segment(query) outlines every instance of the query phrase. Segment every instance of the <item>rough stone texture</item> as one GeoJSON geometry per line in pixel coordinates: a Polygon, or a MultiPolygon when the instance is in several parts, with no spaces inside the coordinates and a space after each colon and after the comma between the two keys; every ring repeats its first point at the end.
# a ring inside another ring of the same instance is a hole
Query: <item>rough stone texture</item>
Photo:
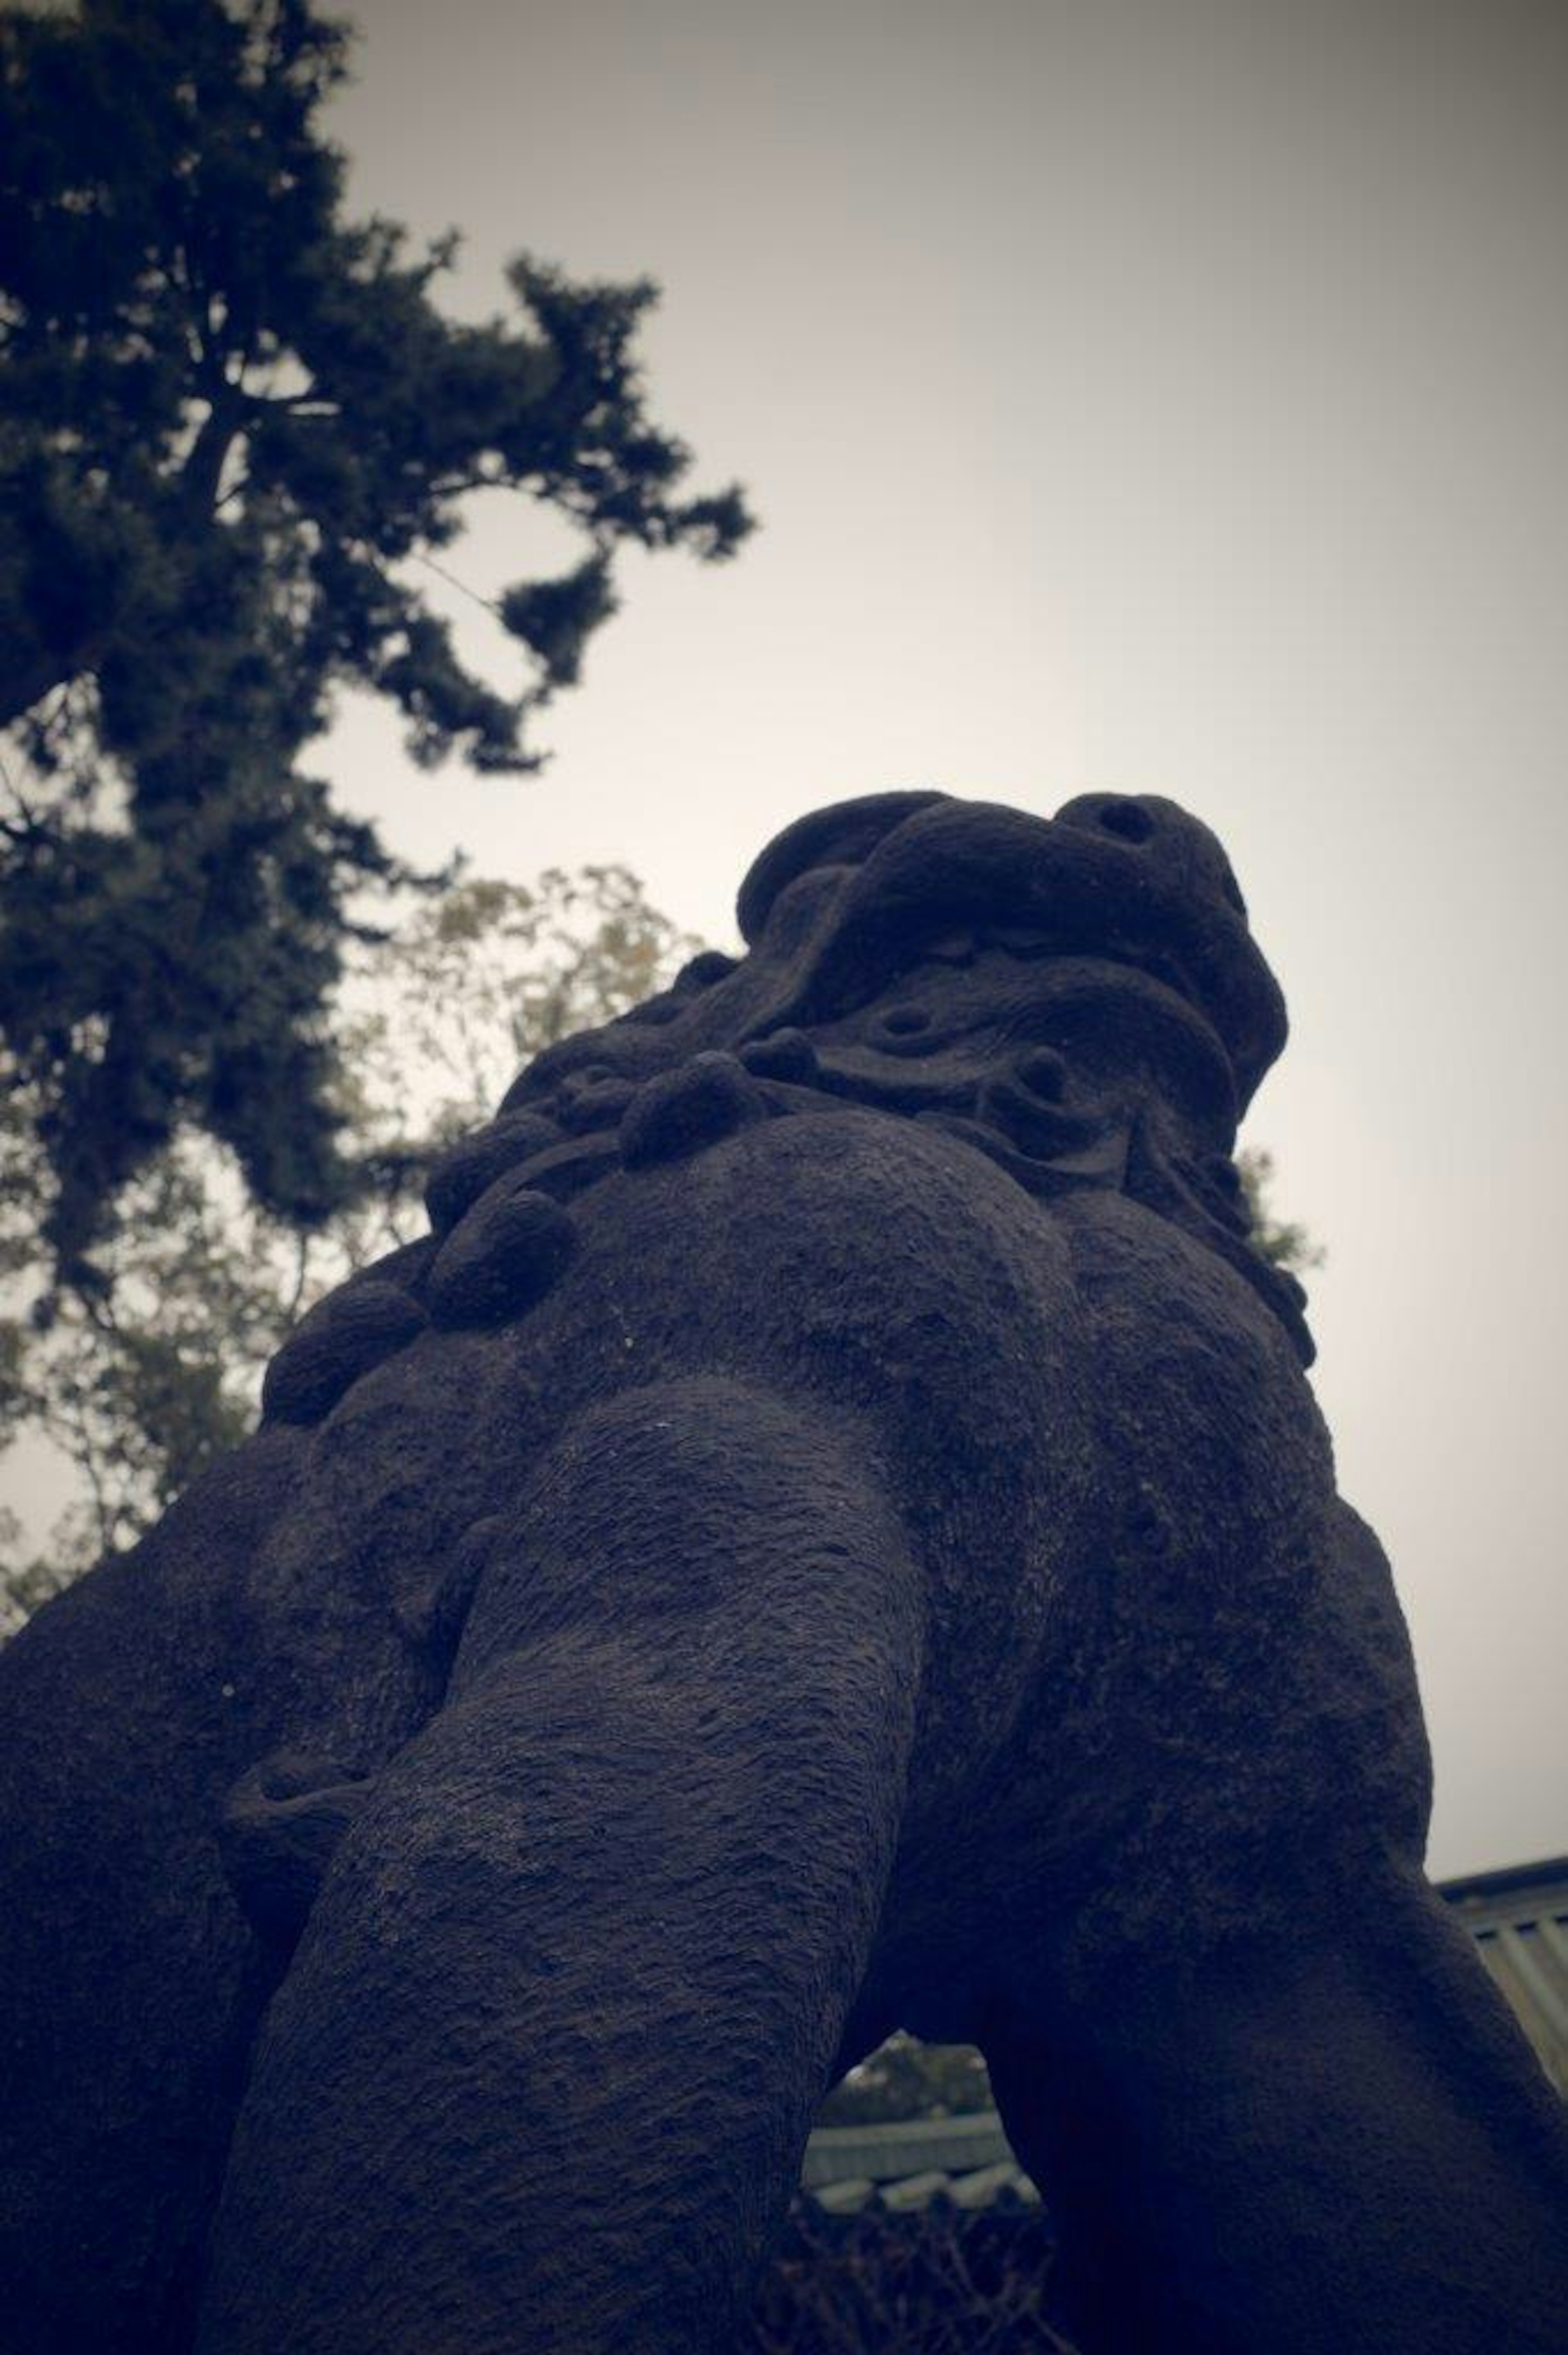
{"type": "Polygon", "coordinates": [[[570,1260],[577,1238],[569,1215],[548,1195],[532,1188],[516,1174],[500,1178],[484,1192],[445,1241],[431,1268],[428,1288],[431,1314],[438,1326],[487,1326],[528,1310],[557,1280],[570,1260]]]}
{"type": "Polygon", "coordinates": [[[263,1386],[263,1414],[278,1422],[310,1423],[319,1421],[355,1381],[379,1361],[405,1347],[427,1323],[425,1312],[409,1293],[396,1284],[364,1280],[331,1295],[303,1318],[269,1366],[263,1386]]]}
{"type": "Polygon", "coordinates": [[[425,1191],[425,1205],[434,1232],[443,1236],[496,1180],[560,1140],[556,1124],[531,1114],[507,1114],[462,1140],[443,1154],[432,1168],[425,1191]]]}
{"type": "Polygon", "coordinates": [[[709,1146],[747,1124],[766,1117],[766,1103],[753,1078],[736,1057],[715,1052],[699,1054],[679,1070],[649,1079],[631,1099],[619,1127],[623,1165],[630,1170],[647,1168],[661,1161],[679,1159],[709,1146]]]}
{"type": "Polygon", "coordinates": [[[1230,1157],[1239,1108],[1284,1040],[1284,1012],[1219,845],[1169,802],[1086,796],[1051,820],[905,794],[816,812],[768,847],[741,892],[745,958],[705,958],[624,1020],[548,1050],[431,1184],[440,1243],[397,1254],[318,1312],[280,1359],[260,1433],[181,1503],[143,1547],[52,1604],[0,1657],[7,1827],[0,1863],[0,2345],[11,2355],[699,2355],[721,2349],[788,2200],[813,2106],[831,2078],[896,2025],[982,2045],[1016,2146],[1062,2220],[1081,2340],[1096,2355],[1489,2355],[1562,2347],[1562,2127],[1531,2054],[1421,1873],[1427,1756],[1402,1622],[1377,1542],[1340,1499],[1310,1390],[1301,1290],[1250,1251],[1230,1157]]]}

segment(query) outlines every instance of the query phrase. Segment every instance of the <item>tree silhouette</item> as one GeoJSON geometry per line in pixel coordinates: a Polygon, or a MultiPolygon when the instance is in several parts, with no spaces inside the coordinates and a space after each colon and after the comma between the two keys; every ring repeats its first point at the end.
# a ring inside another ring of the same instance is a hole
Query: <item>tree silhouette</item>
{"type": "Polygon", "coordinates": [[[577,679],[585,641],[613,607],[611,557],[620,542],[728,556],[750,526],[738,491],[680,499],[689,453],[649,421],[632,346],[651,285],[578,285],[526,259],[510,265],[510,312],[479,326],[449,321],[435,302],[455,240],[416,253],[395,223],[343,219],[344,158],[321,134],[319,112],[345,72],[348,34],[298,0],[84,0],[69,15],[0,8],[0,698],[8,799],[0,840],[0,1001],[10,1079],[33,1100],[51,1189],[42,1231],[62,1279],[79,1289],[104,1281],[94,1256],[127,1185],[184,1124],[230,1146],[258,1202],[307,1225],[343,1202],[355,1177],[341,1137],[328,1007],[360,890],[407,880],[370,826],[344,815],[300,761],[344,683],[372,688],[402,710],[415,760],[431,765],[453,751],[483,772],[535,767],[525,723],[556,689],[577,679]],[[496,603],[520,654],[520,683],[507,695],[467,668],[409,564],[455,538],[468,494],[496,487],[524,495],[581,527],[584,558],[561,578],[518,581],[496,603]]]}
{"type": "Polygon", "coordinates": [[[205,1470],[254,1427],[266,1364],[302,1315],[352,1271],[429,1231],[421,1196],[430,1163],[458,1136],[487,1121],[519,1067],[562,1037],[610,1019],[662,987],[701,944],[652,906],[635,875],[618,866],[546,871],[529,886],[470,875],[420,899],[385,939],[351,944],[338,1026],[344,1145],[368,1180],[364,1194],[309,1230],[278,1218],[247,1198],[232,1156],[187,1131],[154,1155],[127,1188],[119,1230],[102,1244],[102,1288],[61,1295],[47,1332],[34,1330],[26,1295],[40,1273],[33,1207],[43,1156],[26,1090],[0,1099],[0,1268],[17,1313],[0,1316],[0,1450],[26,1434],[47,1443],[59,1471],[69,1470],[69,1503],[47,1532],[0,1510],[0,1638],[98,1559],[130,1545],[205,1470]]]}

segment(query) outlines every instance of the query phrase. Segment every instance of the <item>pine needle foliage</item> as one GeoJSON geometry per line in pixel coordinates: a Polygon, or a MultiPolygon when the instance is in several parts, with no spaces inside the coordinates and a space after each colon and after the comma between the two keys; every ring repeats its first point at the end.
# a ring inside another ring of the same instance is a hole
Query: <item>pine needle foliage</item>
{"type": "Polygon", "coordinates": [[[543,703],[578,678],[586,642],[613,608],[612,559],[622,544],[726,558],[750,527],[738,491],[683,497],[689,452],[649,420],[634,346],[651,284],[577,284],[526,257],[511,263],[505,312],[479,325],[446,317],[437,301],[456,240],[416,250],[395,222],[344,218],[344,158],[322,132],[321,112],[347,73],[350,34],[303,0],[82,0],[69,11],[0,5],[0,1002],[7,1080],[33,1102],[48,1183],[41,1231],[65,1285],[92,1291],[127,1188],[178,1129],[195,1128],[231,1152],[251,1197],[270,1214],[307,1227],[326,1218],[359,1183],[334,1099],[337,1057],[326,1011],[365,889],[408,882],[371,826],[344,815],[301,760],[345,685],[387,698],[402,715],[415,761],[431,767],[454,752],[480,772],[525,772],[539,763],[527,724],[543,703]],[[429,597],[432,559],[462,530],[465,500],[479,491],[518,493],[581,531],[583,558],[560,578],[518,581],[493,602],[519,659],[508,689],[474,674],[429,597]]]}
{"type": "Polygon", "coordinates": [[[529,885],[468,876],[418,901],[387,939],[353,943],[332,1017],[342,1049],[333,1105],[366,1188],[314,1227],[302,1227],[257,1204],[232,1153],[188,1125],[152,1155],[126,1188],[123,1216],[102,1247],[102,1283],[91,1291],[47,1294],[32,1206],[43,1179],[36,1104],[23,1090],[0,1102],[0,1446],[29,1441],[35,1486],[47,1464],[69,1500],[47,1530],[0,1512],[0,1640],[96,1560],[127,1548],[195,1478],[253,1428],[265,1366],[300,1316],[355,1269],[428,1231],[420,1196],[430,1161],[457,1136],[486,1120],[519,1067],[558,1039],[608,1020],[662,987],[699,944],[651,906],[637,879],[621,867],[546,871],[529,885]]]}

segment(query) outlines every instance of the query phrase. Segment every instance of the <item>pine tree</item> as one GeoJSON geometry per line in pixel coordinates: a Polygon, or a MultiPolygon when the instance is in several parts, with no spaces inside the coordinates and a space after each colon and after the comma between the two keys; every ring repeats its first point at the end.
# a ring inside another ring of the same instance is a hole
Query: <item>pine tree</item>
{"type": "Polygon", "coordinates": [[[43,1234],[65,1282],[87,1289],[124,1188],[183,1126],[231,1147],[259,1204],[306,1225],[340,1205],[355,1181],[334,1108],[328,1002],[352,932],[353,894],[405,879],[371,827],[344,816],[301,761],[344,683],[374,689],[402,710],[415,760],[432,765],[454,751],[484,772],[535,767],[525,723],[554,691],[577,680],[586,639],[612,609],[611,559],[620,542],[728,556],[750,525],[738,492],[680,499],[689,453],[649,421],[632,346],[651,285],[578,285],[525,259],[510,267],[510,312],[477,327],[446,319],[435,299],[454,240],[415,253],[396,224],[343,218],[344,165],[318,120],[346,69],[348,34],[297,0],[83,0],[69,15],[0,7],[0,709],[7,805],[0,821],[0,1002],[9,1079],[33,1103],[52,1188],[43,1234]],[[408,565],[455,538],[467,494],[495,487],[526,495],[581,527],[585,555],[563,578],[518,581],[497,603],[519,652],[521,682],[510,696],[468,670],[408,565]]]}
{"type": "Polygon", "coordinates": [[[347,1149],[368,1179],[364,1194],[311,1229],[274,1216],[247,1197],[233,1156],[185,1129],[128,1184],[119,1230],[101,1245],[101,1288],[63,1293],[42,1333],[26,1312],[40,1273],[33,1209],[42,1153],[26,1092],[0,1099],[0,1294],[16,1313],[0,1313],[0,1454],[15,1441],[44,1442],[55,1477],[68,1473],[69,1503],[48,1530],[0,1510],[0,1638],[96,1560],[131,1545],[201,1473],[254,1428],[266,1363],[303,1313],[354,1270],[429,1231],[421,1198],[430,1162],[457,1137],[486,1121],[520,1067],[561,1038],[607,1021],[662,987],[701,945],[652,906],[634,875],[617,866],[546,871],[528,886],[470,875],[418,900],[386,938],[351,944],[334,1028],[343,1053],[337,1092],[347,1149]]]}

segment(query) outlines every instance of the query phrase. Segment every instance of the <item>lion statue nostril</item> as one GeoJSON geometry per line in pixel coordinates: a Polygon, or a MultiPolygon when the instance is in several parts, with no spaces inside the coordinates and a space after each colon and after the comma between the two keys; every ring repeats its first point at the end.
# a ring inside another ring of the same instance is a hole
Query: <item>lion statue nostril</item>
{"type": "Polygon", "coordinates": [[[1155,831],[1155,821],[1141,803],[1129,799],[1118,799],[1106,804],[1097,814],[1099,826],[1128,843],[1139,844],[1148,840],[1155,831]]]}
{"type": "Polygon", "coordinates": [[[915,1007],[899,1007],[889,1011],[884,1018],[883,1028],[885,1033],[896,1037],[919,1035],[930,1028],[931,1015],[927,1009],[915,1007]]]}

